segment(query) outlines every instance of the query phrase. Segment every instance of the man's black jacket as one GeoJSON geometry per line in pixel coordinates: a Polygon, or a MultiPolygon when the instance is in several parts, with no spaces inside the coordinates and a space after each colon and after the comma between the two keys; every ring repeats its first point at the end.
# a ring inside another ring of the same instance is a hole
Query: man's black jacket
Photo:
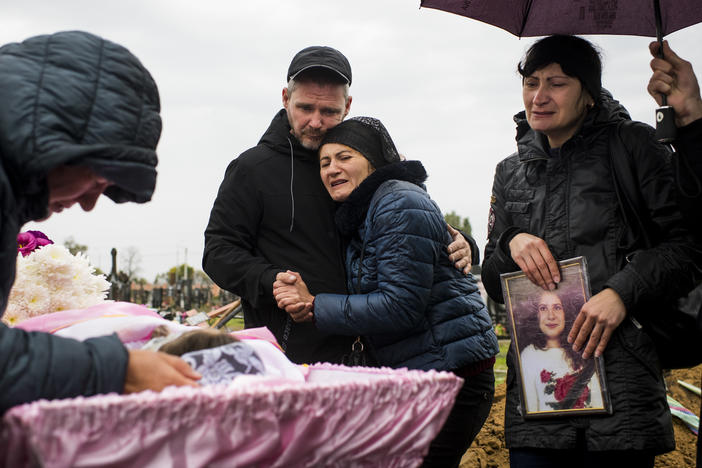
{"type": "Polygon", "coordinates": [[[219,286],[241,296],[244,309],[246,328],[267,326],[285,349],[287,357],[296,363],[337,362],[350,350],[352,338],[320,333],[313,323],[293,323],[286,312],[277,308],[271,291],[276,274],[289,269],[300,273],[312,294],[324,292],[346,294],[345,277],[341,243],[334,221],[335,205],[321,182],[317,152],[303,148],[291,132],[284,108],[274,118],[258,145],[246,151],[230,163],[213,206],[205,235],[203,269],[219,286]]]}

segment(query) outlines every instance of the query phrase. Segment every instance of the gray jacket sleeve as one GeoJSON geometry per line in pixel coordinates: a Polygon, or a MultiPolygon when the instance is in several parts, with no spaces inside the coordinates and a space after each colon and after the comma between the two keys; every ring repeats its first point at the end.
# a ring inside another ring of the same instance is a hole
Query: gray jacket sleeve
{"type": "Polygon", "coordinates": [[[128,352],[116,335],[93,338],[82,342],[39,332],[28,332],[0,324],[0,415],[13,406],[41,399],[56,399],[123,391],[128,359],[128,352]]]}

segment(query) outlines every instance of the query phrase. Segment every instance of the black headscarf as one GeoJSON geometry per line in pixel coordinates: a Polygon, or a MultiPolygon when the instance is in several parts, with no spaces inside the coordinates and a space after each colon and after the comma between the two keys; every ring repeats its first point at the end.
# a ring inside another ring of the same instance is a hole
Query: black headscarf
{"type": "Polygon", "coordinates": [[[351,147],[363,155],[372,165],[376,169],[401,160],[400,156],[389,134],[383,124],[377,119],[369,117],[353,117],[328,130],[320,146],[329,143],[336,143],[351,147]]]}

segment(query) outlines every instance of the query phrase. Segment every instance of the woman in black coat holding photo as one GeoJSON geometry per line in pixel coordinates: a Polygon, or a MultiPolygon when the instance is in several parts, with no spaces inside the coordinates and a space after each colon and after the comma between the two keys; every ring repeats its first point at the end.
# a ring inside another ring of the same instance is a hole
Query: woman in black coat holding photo
{"type": "Polygon", "coordinates": [[[512,467],[607,466],[653,466],[655,455],[674,449],[672,426],[659,360],[651,340],[630,317],[640,311],[691,290],[701,253],[683,224],[665,148],[653,140],[653,129],[643,123],[631,122],[625,109],[601,87],[601,63],[598,52],[589,41],[573,36],[550,36],[534,43],[519,66],[525,111],[516,115],[518,151],[497,165],[492,194],[488,238],[482,275],[488,293],[494,300],[503,300],[499,274],[522,270],[533,283],[548,291],[556,289],[561,278],[556,261],[578,256],[586,257],[593,296],[581,309],[567,340],[585,359],[602,354],[613,410],[612,415],[567,417],[555,419],[525,420],[521,414],[513,351],[509,353],[505,429],[512,467]],[[628,175],[638,186],[656,230],[648,234],[657,240],[653,248],[645,248],[631,226],[624,223],[613,181],[611,158],[632,158],[634,170],[628,175]],[[611,138],[622,138],[619,146],[611,138]]]}

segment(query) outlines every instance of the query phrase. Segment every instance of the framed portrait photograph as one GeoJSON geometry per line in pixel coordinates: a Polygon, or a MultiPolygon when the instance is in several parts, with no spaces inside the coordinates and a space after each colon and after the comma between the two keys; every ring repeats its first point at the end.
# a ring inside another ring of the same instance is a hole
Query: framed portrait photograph
{"type": "Polygon", "coordinates": [[[602,413],[611,413],[611,403],[605,377],[602,357],[584,360],[567,342],[567,337],[582,306],[591,297],[585,257],[578,257],[558,262],[562,280],[553,291],[547,291],[532,283],[522,271],[500,275],[514,352],[516,357],[516,368],[521,395],[522,413],[526,418],[583,415],[602,413]]]}

